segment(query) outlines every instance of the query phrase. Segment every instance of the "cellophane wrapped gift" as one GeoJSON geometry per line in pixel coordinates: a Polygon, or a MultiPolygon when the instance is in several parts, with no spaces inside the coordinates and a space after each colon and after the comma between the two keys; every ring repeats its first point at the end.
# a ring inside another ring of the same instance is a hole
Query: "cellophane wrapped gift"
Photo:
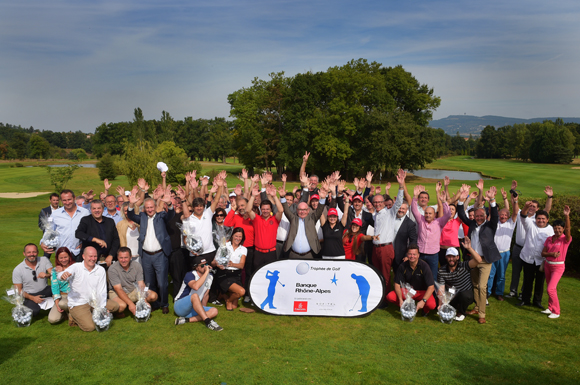
{"type": "Polygon", "coordinates": [[[6,289],[6,296],[3,298],[15,306],[12,310],[12,317],[14,322],[17,327],[28,327],[31,323],[33,313],[31,309],[23,305],[24,301],[23,293],[14,286],[13,285],[10,289],[6,289]]]}
{"type": "Polygon", "coordinates": [[[438,311],[439,317],[442,323],[451,324],[456,316],[456,309],[450,305],[451,300],[455,297],[457,291],[455,287],[447,288],[445,286],[438,283],[435,283],[438,299],[439,297],[440,306],[438,311]]]}
{"type": "Polygon", "coordinates": [[[135,321],[140,322],[146,322],[150,319],[151,311],[151,306],[146,302],[148,287],[140,288],[136,283],[135,286],[138,292],[138,300],[136,303],[135,321]]]}
{"type": "Polygon", "coordinates": [[[193,225],[188,222],[181,224],[176,224],[181,231],[183,237],[185,237],[184,243],[186,248],[193,253],[198,255],[203,254],[203,244],[201,239],[202,238],[195,234],[195,229],[194,225],[193,225]]]}
{"type": "Polygon", "coordinates": [[[95,324],[96,330],[99,332],[107,331],[109,328],[113,318],[113,316],[105,307],[101,307],[97,292],[93,291],[91,294],[91,298],[88,304],[93,308],[92,315],[92,319],[95,324]]]}
{"type": "Polygon", "coordinates": [[[49,248],[55,249],[59,246],[60,240],[60,235],[58,231],[54,230],[53,225],[52,218],[46,215],[42,215],[40,219],[41,228],[44,233],[42,238],[39,244],[43,244],[49,248]]]}
{"type": "Polygon", "coordinates": [[[216,243],[219,245],[217,250],[215,259],[218,264],[225,267],[228,263],[231,257],[231,252],[226,246],[227,243],[231,236],[233,229],[222,226],[213,231],[213,237],[216,243]]]}
{"type": "Polygon", "coordinates": [[[417,309],[415,301],[414,302],[413,297],[417,292],[412,288],[410,284],[404,283],[401,287],[402,293],[405,298],[400,308],[401,312],[401,317],[403,321],[407,321],[412,322],[416,315],[417,309]]]}

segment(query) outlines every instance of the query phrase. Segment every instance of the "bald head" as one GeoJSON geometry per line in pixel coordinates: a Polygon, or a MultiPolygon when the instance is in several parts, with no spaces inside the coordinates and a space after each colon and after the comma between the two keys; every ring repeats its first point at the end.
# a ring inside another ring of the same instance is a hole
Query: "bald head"
{"type": "Polygon", "coordinates": [[[309,211],[309,207],[307,203],[305,202],[300,202],[298,205],[297,209],[297,213],[299,217],[303,219],[307,216],[309,211]]]}

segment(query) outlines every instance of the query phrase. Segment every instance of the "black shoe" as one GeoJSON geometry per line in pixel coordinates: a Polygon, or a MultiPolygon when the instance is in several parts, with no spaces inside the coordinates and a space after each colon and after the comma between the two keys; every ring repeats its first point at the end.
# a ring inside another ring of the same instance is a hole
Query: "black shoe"
{"type": "Polygon", "coordinates": [[[518,298],[518,300],[522,301],[523,300],[522,293],[520,293],[517,298],[518,298]]]}
{"type": "Polygon", "coordinates": [[[386,309],[388,305],[388,303],[381,303],[378,307],[378,309],[386,309]]]}
{"type": "Polygon", "coordinates": [[[534,302],[533,306],[538,308],[542,310],[546,310],[545,309],[541,304],[535,303],[534,302]]]}
{"type": "Polygon", "coordinates": [[[529,303],[527,303],[523,301],[518,303],[517,302],[516,306],[531,306],[531,304],[529,303]]]}

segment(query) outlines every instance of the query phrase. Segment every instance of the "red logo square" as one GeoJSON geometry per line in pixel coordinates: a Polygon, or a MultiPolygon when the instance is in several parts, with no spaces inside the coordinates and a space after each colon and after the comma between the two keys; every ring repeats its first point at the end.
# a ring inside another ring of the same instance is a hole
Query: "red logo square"
{"type": "Polygon", "coordinates": [[[307,312],[308,302],[306,301],[294,301],[294,312],[307,312]]]}

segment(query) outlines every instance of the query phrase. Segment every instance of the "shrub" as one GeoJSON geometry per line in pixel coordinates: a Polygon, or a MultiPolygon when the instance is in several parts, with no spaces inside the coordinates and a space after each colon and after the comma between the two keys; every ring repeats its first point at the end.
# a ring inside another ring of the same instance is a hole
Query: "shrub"
{"type": "Polygon", "coordinates": [[[107,153],[97,162],[96,167],[98,168],[99,178],[102,180],[106,179],[113,180],[119,175],[119,171],[116,166],[113,157],[107,153]]]}

